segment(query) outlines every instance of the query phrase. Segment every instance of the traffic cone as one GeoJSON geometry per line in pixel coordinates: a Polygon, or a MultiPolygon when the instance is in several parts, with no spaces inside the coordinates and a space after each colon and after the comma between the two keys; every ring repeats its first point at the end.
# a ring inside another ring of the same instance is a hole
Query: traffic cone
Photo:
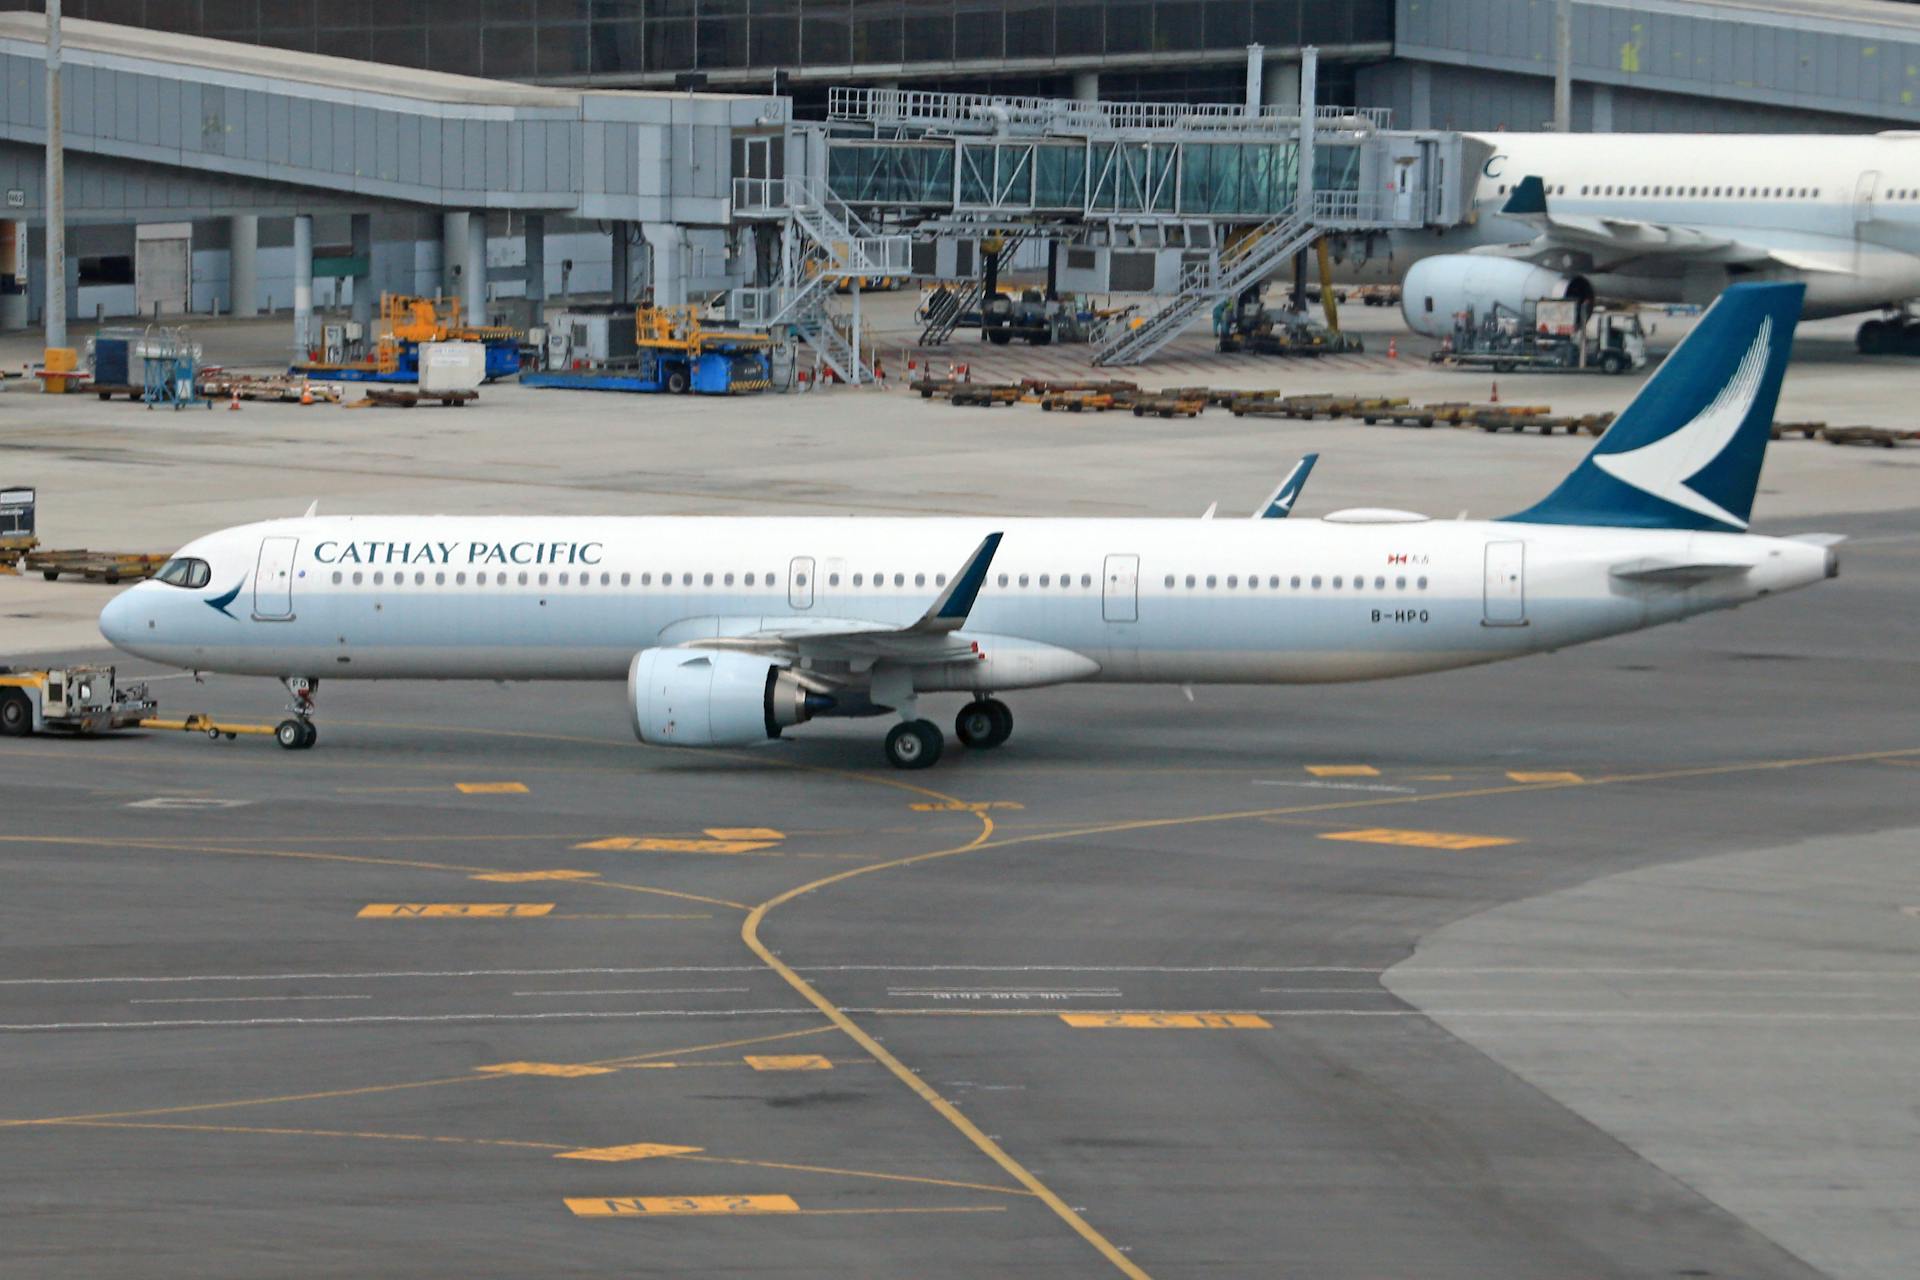
{"type": "Polygon", "coordinates": [[[1492,385],[1490,399],[1490,403],[1496,404],[1500,403],[1500,397],[1498,389],[1497,380],[1492,385]]]}
{"type": "Polygon", "coordinates": [[[229,411],[239,411],[241,407],[240,400],[238,395],[237,386],[230,388],[230,402],[228,407],[229,411]]]}
{"type": "Polygon", "coordinates": [[[310,384],[303,380],[300,402],[303,405],[311,405],[315,402],[311,389],[310,384]]]}
{"type": "Polygon", "coordinates": [[[1397,359],[1397,340],[1391,337],[1387,351],[1387,358],[1391,359],[1397,359]]]}

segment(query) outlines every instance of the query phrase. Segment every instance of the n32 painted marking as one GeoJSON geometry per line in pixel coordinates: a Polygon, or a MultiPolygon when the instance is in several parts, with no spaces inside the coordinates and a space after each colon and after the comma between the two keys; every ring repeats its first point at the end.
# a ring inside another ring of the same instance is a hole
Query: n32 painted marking
{"type": "Polygon", "coordinates": [[[1068,1026],[1079,1028],[1179,1029],[1271,1029],[1271,1023],[1257,1015],[1247,1014],[1192,1013],[1132,1014],[1069,1013],[1059,1015],[1068,1026]]]}
{"type": "Polygon", "coordinates": [[[1516,843],[1516,839],[1472,834],[1380,828],[1368,828],[1354,831],[1323,833],[1322,839],[1451,850],[1463,850],[1516,843]]]}
{"type": "Polygon", "coordinates": [[[554,910],[555,903],[514,903],[496,902],[489,903],[369,903],[357,913],[357,918],[372,919],[458,918],[492,919],[545,916],[554,910]]]}
{"type": "Polygon", "coordinates": [[[792,1197],[784,1195],[703,1195],[594,1198],[565,1198],[566,1207],[576,1216],[651,1216],[795,1213],[800,1208],[792,1197]]]}

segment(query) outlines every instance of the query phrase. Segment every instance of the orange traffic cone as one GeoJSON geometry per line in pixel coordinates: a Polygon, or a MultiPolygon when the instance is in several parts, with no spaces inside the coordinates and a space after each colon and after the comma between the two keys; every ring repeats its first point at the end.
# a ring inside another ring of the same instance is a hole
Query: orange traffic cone
{"type": "Polygon", "coordinates": [[[230,402],[228,407],[229,411],[238,411],[241,407],[240,401],[236,387],[230,387],[230,402]]]}
{"type": "Polygon", "coordinates": [[[1397,339],[1390,338],[1389,345],[1387,352],[1387,358],[1392,359],[1397,359],[1397,339]]]}
{"type": "Polygon", "coordinates": [[[315,402],[311,389],[310,384],[303,380],[302,390],[299,402],[303,405],[311,405],[315,402]]]}
{"type": "Polygon", "coordinates": [[[1496,404],[1500,403],[1500,399],[1497,382],[1496,380],[1492,385],[1490,403],[1496,404]]]}

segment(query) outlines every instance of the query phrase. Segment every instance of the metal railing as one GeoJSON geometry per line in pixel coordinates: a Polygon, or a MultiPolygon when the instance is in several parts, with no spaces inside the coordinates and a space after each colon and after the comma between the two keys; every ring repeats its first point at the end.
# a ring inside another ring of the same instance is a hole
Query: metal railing
{"type": "MultiPolygon", "coordinates": [[[[829,90],[828,117],[832,121],[959,132],[996,131],[1010,129],[1049,132],[1172,130],[1280,133],[1298,132],[1302,119],[1297,105],[1272,105],[1250,110],[1242,104],[1224,103],[1209,104],[1095,101],[878,88],[834,87],[829,90]]],[[[1313,113],[1316,131],[1372,131],[1388,128],[1392,114],[1388,109],[1321,105],[1313,113]]]]}
{"type": "Polygon", "coordinates": [[[825,254],[820,269],[839,277],[877,277],[908,274],[912,265],[909,237],[883,234],[873,228],[819,178],[733,178],[734,212],[794,218],[825,254]]]}

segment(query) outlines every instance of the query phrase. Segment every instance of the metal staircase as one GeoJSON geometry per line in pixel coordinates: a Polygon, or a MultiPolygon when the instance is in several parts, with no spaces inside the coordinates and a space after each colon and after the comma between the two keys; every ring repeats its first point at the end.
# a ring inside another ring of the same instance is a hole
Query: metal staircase
{"type": "Polygon", "coordinates": [[[732,298],[734,314],[743,325],[768,331],[784,328],[812,348],[841,381],[856,384],[873,379],[872,370],[860,356],[856,337],[829,305],[839,282],[908,274],[910,253],[907,236],[879,234],[816,179],[735,179],[735,211],[753,210],[785,219],[796,235],[783,254],[784,269],[778,281],[769,287],[735,289],[732,298]]]}
{"type": "Polygon", "coordinates": [[[1121,328],[1098,346],[1092,358],[1092,365],[1105,366],[1138,364],[1162,348],[1189,325],[1204,310],[1224,298],[1231,298],[1270,275],[1276,268],[1313,242],[1319,231],[1313,219],[1289,210],[1254,228],[1216,258],[1185,265],[1175,295],[1135,327],[1121,328]]]}
{"type": "MultiPolygon", "coordinates": [[[[938,346],[947,342],[965,314],[981,305],[985,295],[985,280],[983,274],[968,281],[958,289],[935,294],[928,305],[926,322],[919,339],[920,346],[938,346]]],[[[1025,233],[1004,236],[999,258],[1003,265],[1010,262],[1015,252],[1028,237],[1025,233]]]]}

